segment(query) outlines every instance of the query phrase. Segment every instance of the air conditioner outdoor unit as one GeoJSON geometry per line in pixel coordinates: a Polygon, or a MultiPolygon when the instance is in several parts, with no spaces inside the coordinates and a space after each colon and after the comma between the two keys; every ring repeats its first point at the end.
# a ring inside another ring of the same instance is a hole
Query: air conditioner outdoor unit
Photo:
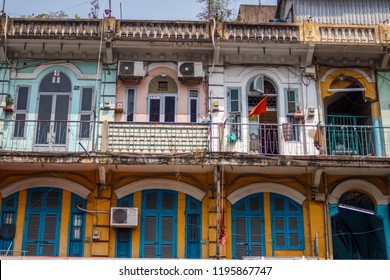
{"type": "Polygon", "coordinates": [[[118,66],[118,76],[120,79],[139,80],[146,75],[144,75],[144,63],[141,61],[119,61],[118,66]]]}
{"type": "Polygon", "coordinates": [[[110,226],[114,227],[129,228],[138,226],[138,208],[130,207],[111,207],[110,224],[110,226]]]}
{"type": "Polygon", "coordinates": [[[204,77],[204,74],[202,62],[179,62],[178,65],[178,75],[179,79],[190,78],[195,78],[199,79],[204,77]]]}

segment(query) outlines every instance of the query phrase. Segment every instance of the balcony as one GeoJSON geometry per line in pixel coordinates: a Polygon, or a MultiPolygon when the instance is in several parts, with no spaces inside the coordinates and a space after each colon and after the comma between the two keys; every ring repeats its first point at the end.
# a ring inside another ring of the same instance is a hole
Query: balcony
{"type": "Polygon", "coordinates": [[[220,152],[274,156],[310,156],[314,155],[341,156],[365,156],[390,157],[390,127],[382,127],[351,125],[326,125],[321,127],[320,148],[315,143],[317,126],[313,125],[293,124],[257,124],[227,123],[222,127],[217,124],[210,125],[202,123],[144,123],[122,122],[105,122],[101,123],[70,121],[5,121],[0,146],[1,151],[20,152],[49,153],[87,153],[91,152],[141,154],[173,154],[220,152]],[[100,135],[94,141],[92,135],[100,135]]]}
{"type": "Polygon", "coordinates": [[[97,124],[95,128],[92,122],[62,121],[23,121],[5,121],[3,129],[3,140],[0,146],[3,151],[34,152],[45,152],[68,153],[73,153],[90,151],[94,150],[92,136],[94,129],[97,129],[97,124]]]}
{"type": "Polygon", "coordinates": [[[383,157],[387,151],[387,156],[390,156],[390,127],[358,126],[326,125],[321,128],[320,133],[320,138],[316,138],[316,134],[317,126],[313,125],[292,124],[288,123],[282,124],[255,124],[227,123],[223,130],[213,126],[214,139],[218,139],[217,141],[213,141],[212,146],[213,151],[220,149],[225,152],[257,154],[261,155],[274,156],[280,155],[287,156],[305,156],[316,155],[341,156],[374,156],[383,157]],[[315,144],[315,140],[320,140],[320,147],[315,144]]]}
{"type": "Polygon", "coordinates": [[[208,152],[209,148],[209,127],[207,124],[191,123],[124,123],[112,122],[103,125],[103,129],[108,131],[108,142],[107,150],[111,152],[132,153],[167,153],[171,154],[180,153],[199,153],[208,152]]]}
{"type": "Polygon", "coordinates": [[[314,141],[314,137],[316,129],[315,125],[274,124],[260,123],[252,123],[248,124],[238,123],[226,123],[225,128],[221,134],[221,129],[213,129],[214,136],[219,139],[219,143],[213,142],[213,152],[222,144],[221,149],[226,152],[255,154],[272,156],[283,155],[299,156],[310,155],[316,155],[320,152],[315,148],[314,141]]]}

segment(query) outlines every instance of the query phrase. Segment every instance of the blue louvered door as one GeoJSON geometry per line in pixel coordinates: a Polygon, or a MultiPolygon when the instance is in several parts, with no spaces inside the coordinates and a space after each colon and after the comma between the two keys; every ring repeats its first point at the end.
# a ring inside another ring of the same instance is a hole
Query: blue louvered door
{"type": "Polygon", "coordinates": [[[186,258],[195,259],[199,259],[201,256],[201,210],[202,212],[201,202],[192,197],[188,195],[186,197],[186,258]]]}
{"type": "Polygon", "coordinates": [[[240,259],[244,257],[257,256],[265,256],[265,237],[264,222],[263,199],[263,194],[256,194],[242,199],[233,205],[232,217],[233,235],[233,258],[240,259]]]}
{"type": "Polygon", "coordinates": [[[62,194],[61,190],[50,188],[41,188],[37,189],[28,190],[26,213],[24,233],[23,244],[23,250],[26,251],[26,256],[57,256],[58,254],[60,220],[61,208],[61,198],[62,194]]]}
{"type": "Polygon", "coordinates": [[[177,192],[171,191],[150,190],[150,191],[143,191],[142,207],[141,230],[141,257],[148,258],[175,258],[177,255],[176,245],[177,241],[176,235],[177,229],[177,192]]]}

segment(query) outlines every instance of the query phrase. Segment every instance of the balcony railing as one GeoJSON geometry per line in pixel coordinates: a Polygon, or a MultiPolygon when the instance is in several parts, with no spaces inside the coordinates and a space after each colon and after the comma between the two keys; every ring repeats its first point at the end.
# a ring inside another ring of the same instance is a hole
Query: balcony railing
{"type": "Polygon", "coordinates": [[[225,23],[224,27],[225,29],[225,39],[237,41],[247,40],[254,41],[292,42],[297,42],[300,40],[299,25],[273,24],[254,24],[232,23],[225,23]]]}
{"type": "Polygon", "coordinates": [[[287,123],[283,124],[257,124],[227,123],[222,127],[217,124],[210,125],[201,123],[154,123],[108,122],[100,123],[69,121],[5,121],[2,135],[0,134],[0,149],[4,151],[59,153],[74,153],[107,152],[161,154],[223,152],[255,154],[274,156],[282,155],[297,156],[315,155],[342,156],[367,156],[390,157],[390,127],[382,127],[351,125],[328,125],[322,126],[317,135],[317,126],[287,123]],[[93,140],[93,134],[98,136],[93,140]]]}
{"type": "Polygon", "coordinates": [[[357,126],[332,125],[328,125],[324,127],[326,131],[326,143],[327,149],[326,151],[328,155],[338,155],[361,156],[384,156],[385,151],[390,152],[390,127],[357,126]]]}
{"type": "Polygon", "coordinates": [[[321,127],[316,138],[317,126],[285,123],[286,124],[255,124],[227,123],[222,130],[213,125],[213,134],[212,151],[218,151],[259,154],[268,155],[289,155],[296,156],[326,154],[332,156],[390,156],[390,127],[358,126],[346,126],[328,125],[321,127]],[[315,144],[315,140],[320,142],[315,144]]]}
{"type": "Polygon", "coordinates": [[[213,138],[218,140],[213,142],[213,151],[220,149],[226,152],[248,153],[252,154],[275,155],[315,155],[319,153],[314,144],[314,137],[317,126],[311,125],[279,124],[255,123],[246,124],[239,123],[226,123],[223,132],[219,129],[213,126],[213,138]]]}
{"type": "Polygon", "coordinates": [[[122,38],[127,38],[155,40],[181,39],[190,40],[198,40],[205,39],[209,38],[207,30],[207,25],[205,22],[193,21],[141,21],[120,20],[118,23],[118,36],[122,38]]]}
{"type": "Polygon", "coordinates": [[[376,35],[376,31],[375,27],[359,26],[345,26],[325,25],[320,25],[319,30],[320,30],[321,42],[332,43],[356,43],[369,44],[373,44],[377,43],[376,35]]]}
{"type": "Polygon", "coordinates": [[[33,19],[12,19],[8,31],[8,36],[36,37],[55,38],[77,37],[90,38],[100,36],[101,24],[101,20],[96,20],[90,19],[86,20],[68,19],[39,19],[41,20],[33,19]]]}
{"type": "Polygon", "coordinates": [[[63,153],[70,152],[87,152],[93,150],[93,139],[92,135],[94,130],[94,124],[90,122],[64,121],[5,121],[3,129],[3,140],[0,144],[2,150],[13,151],[55,152],[63,153]]]}
{"type": "Polygon", "coordinates": [[[143,153],[180,153],[203,152],[207,152],[209,148],[209,128],[207,124],[189,123],[122,123],[114,122],[108,124],[108,150],[112,152],[143,153]]]}

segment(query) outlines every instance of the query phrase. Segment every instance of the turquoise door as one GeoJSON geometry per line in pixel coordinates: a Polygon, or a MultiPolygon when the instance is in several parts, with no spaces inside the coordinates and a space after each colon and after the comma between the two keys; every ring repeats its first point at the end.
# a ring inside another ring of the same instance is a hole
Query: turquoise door
{"type": "Polygon", "coordinates": [[[193,259],[197,259],[201,257],[201,210],[202,210],[201,206],[201,202],[192,197],[188,195],[186,197],[186,258],[193,259]]]}
{"type": "MultiPolygon", "coordinates": [[[[128,228],[117,228],[116,231],[116,257],[121,258],[130,258],[132,255],[132,230],[134,229],[128,228]]],[[[132,194],[123,198],[118,201],[118,206],[121,207],[133,207],[133,196],[132,194]]]]}
{"type": "Polygon", "coordinates": [[[23,251],[26,251],[26,256],[58,256],[59,235],[61,210],[61,200],[62,194],[61,190],[50,188],[40,188],[36,189],[28,190],[23,243],[23,251]]]}
{"type": "Polygon", "coordinates": [[[243,257],[258,256],[265,256],[265,243],[264,222],[263,199],[263,194],[255,194],[240,200],[233,205],[232,217],[233,237],[233,259],[242,259],[243,257]]]}
{"type": "Polygon", "coordinates": [[[173,191],[157,190],[143,191],[141,222],[141,249],[140,256],[144,258],[177,258],[177,192],[173,191]]]}

